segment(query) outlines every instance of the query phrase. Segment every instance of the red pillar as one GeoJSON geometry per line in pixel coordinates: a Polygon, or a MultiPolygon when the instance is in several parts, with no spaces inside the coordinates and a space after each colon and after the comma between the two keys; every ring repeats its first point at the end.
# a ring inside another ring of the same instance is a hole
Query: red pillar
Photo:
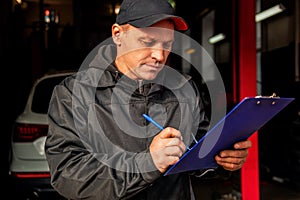
{"type": "MultiPolygon", "coordinates": [[[[233,66],[234,88],[234,100],[239,101],[247,96],[255,96],[257,91],[256,86],[256,35],[255,12],[255,8],[256,4],[255,0],[238,0],[233,2],[236,13],[233,20],[234,33],[233,38],[233,66]]],[[[242,200],[257,200],[260,198],[259,183],[259,165],[258,142],[257,132],[249,138],[252,142],[252,146],[249,151],[249,155],[245,164],[241,170],[241,184],[242,200]]]]}

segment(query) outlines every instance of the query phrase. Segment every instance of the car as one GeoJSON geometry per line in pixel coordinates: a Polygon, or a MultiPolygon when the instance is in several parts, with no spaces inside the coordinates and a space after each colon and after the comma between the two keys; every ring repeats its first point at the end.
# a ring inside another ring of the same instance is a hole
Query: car
{"type": "Polygon", "coordinates": [[[11,180],[13,190],[13,194],[15,194],[17,199],[65,199],[57,193],[50,184],[50,173],[44,150],[44,146],[48,130],[48,125],[47,114],[49,102],[52,94],[53,88],[68,76],[72,75],[75,71],[60,71],[53,73],[48,73],[37,79],[33,84],[27,99],[24,110],[19,114],[15,120],[12,128],[11,145],[9,152],[9,176],[11,180]]]}

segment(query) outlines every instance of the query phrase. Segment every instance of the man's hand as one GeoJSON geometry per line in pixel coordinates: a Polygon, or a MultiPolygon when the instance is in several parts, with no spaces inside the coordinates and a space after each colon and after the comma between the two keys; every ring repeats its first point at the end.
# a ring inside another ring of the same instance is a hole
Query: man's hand
{"type": "Polygon", "coordinates": [[[241,168],[245,162],[248,155],[248,150],[252,145],[251,141],[249,140],[244,141],[238,142],[234,144],[234,149],[232,150],[224,150],[222,151],[217,155],[215,157],[216,162],[226,170],[233,171],[237,170],[241,168]]]}
{"type": "Polygon", "coordinates": [[[180,158],[186,150],[186,147],[182,140],[182,136],[180,132],[174,128],[168,127],[163,130],[157,135],[154,138],[150,146],[150,153],[152,157],[154,163],[160,172],[165,172],[167,168],[171,165],[175,164],[180,158]]]}

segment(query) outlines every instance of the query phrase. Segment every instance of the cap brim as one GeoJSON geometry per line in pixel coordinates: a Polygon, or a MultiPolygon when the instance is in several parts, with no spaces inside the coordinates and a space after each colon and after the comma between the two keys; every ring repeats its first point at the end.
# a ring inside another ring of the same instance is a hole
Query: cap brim
{"type": "Polygon", "coordinates": [[[130,21],[128,23],[136,27],[141,28],[148,27],[158,22],[166,19],[170,19],[174,22],[175,28],[175,29],[180,31],[184,31],[188,30],[188,26],[184,19],[180,17],[173,15],[160,14],[158,15],[154,15],[138,19],[130,21]]]}

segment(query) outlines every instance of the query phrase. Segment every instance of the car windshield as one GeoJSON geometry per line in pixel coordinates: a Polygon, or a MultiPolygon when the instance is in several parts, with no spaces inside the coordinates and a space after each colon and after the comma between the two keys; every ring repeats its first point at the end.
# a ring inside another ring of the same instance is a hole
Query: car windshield
{"type": "Polygon", "coordinates": [[[40,82],[36,87],[33,98],[32,107],[32,112],[43,114],[46,114],[48,110],[49,102],[52,94],[53,88],[54,90],[55,85],[59,84],[66,76],[57,76],[59,77],[54,77],[45,79],[40,82]]]}

